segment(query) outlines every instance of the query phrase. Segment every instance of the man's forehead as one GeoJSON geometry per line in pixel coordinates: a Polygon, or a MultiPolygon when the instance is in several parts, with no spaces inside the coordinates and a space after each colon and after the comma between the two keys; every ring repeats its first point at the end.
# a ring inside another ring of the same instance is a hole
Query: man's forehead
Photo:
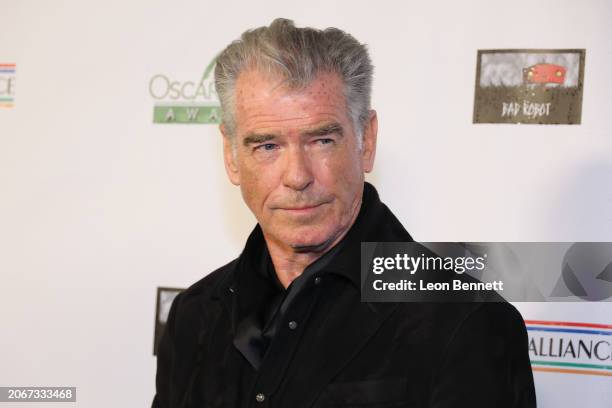
{"type": "Polygon", "coordinates": [[[279,74],[263,72],[256,69],[250,69],[241,73],[238,77],[235,85],[236,103],[246,103],[256,100],[261,100],[267,98],[277,98],[283,96],[292,96],[297,97],[306,95],[315,97],[333,99],[344,98],[344,89],[341,77],[336,73],[324,72],[317,74],[310,82],[303,84],[296,84],[288,80],[279,74]]]}
{"type": "Polygon", "coordinates": [[[324,123],[337,122],[343,122],[347,120],[346,106],[342,81],[339,75],[334,73],[323,73],[318,76],[306,86],[297,88],[289,86],[281,77],[250,70],[245,72],[240,75],[236,84],[236,125],[242,134],[289,126],[302,129],[314,128],[324,123]]]}

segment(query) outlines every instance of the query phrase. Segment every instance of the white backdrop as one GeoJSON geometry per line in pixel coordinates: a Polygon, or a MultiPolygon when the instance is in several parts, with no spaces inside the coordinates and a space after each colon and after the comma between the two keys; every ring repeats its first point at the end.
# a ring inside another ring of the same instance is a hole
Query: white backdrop
{"type": "MultiPolygon", "coordinates": [[[[155,360],[152,355],[156,286],[185,287],[237,255],[255,221],[225,177],[221,159],[221,137],[215,125],[153,125],[154,98],[149,93],[150,78],[161,73],[178,81],[197,81],[215,54],[247,28],[268,24],[275,17],[293,18],[298,25],[338,26],[368,44],[376,67],[373,100],[380,122],[377,168],[369,178],[412,235],[419,241],[612,241],[612,126],[610,120],[612,49],[612,3],[605,1],[544,0],[503,2],[487,0],[457,2],[283,1],[52,1],[0,0],[0,63],[16,63],[15,107],[0,109],[0,273],[3,291],[0,297],[0,386],[69,385],[78,387],[78,407],[148,407],[154,392],[155,360]],[[492,48],[586,48],[586,64],[582,124],[574,126],[472,125],[472,116],[477,50],[492,48]]],[[[612,377],[537,372],[536,383],[541,407],[610,406],[612,377]]],[[[612,324],[612,304],[518,304],[525,318],[612,324]]]]}

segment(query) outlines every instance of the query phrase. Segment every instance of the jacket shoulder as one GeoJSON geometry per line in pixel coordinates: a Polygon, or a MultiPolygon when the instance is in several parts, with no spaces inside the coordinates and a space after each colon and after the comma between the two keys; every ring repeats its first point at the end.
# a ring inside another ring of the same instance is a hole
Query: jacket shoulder
{"type": "MultiPolygon", "coordinates": [[[[231,278],[237,259],[235,259],[212,272],[193,284],[177,295],[173,302],[169,317],[169,324],[171,315],[177,326],[187,326],[186,330],[190,330],[198,326],[197,322],[206,317],[204,315],[211,312],[209,306],[213,303],[219,293],[229,289],[231,278]]],[[[176,330],[182,330],[180,327],[176,330]]]]}
{"type": "Polygon", "coordinates": [[[207,298],[213,294],[217,290],[229,284],[229,279],[237,262],[238,257],[230,262],[218,268],[190,286],[181,293],[182,301],[187,301],[193,298],[204,299],[202,298],[207,298]]]}
{"type": "Polygon", "coordinates": [[[508,340],[519,338],[522,342],[526,337],[526,330],[523,318],[517,309],[510,303],[504,301],[494,302],[473,302],[451,303],[434,302],[412,303],[401,303],[393,321],[398,324],[398,322],[410,321],[420,328],[417,332],[423,340],[432,339],[442,350],[450,345],[458,338],[465,336],[469,338],[497,336],[504,337],[508,340]]]}

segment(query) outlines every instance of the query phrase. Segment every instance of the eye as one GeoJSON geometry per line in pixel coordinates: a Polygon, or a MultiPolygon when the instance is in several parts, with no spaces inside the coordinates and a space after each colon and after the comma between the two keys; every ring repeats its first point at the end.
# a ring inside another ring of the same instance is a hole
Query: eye
{"type": "Polygon", "coordinates": [[[277,148],[278,147],[277,144],[271,143],[264,143],[266,144],[262,144],[255,147],[254,150],[267,151],[271,151],[277,148]]]}
{"type": "Polygon", "coordinates": [[[330,138],[321,138],[316,140],[317,143],[322,145],[326,145],[334,143],[334,139],[330,138]]]}

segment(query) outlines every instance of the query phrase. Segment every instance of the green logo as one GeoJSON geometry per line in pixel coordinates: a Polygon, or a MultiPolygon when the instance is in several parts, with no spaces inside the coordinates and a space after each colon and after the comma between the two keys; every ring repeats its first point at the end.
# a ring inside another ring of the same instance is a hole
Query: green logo
{"type": "Polygon", "coordinates": [[[158,74],[152,77],[149,83],[149,92],[155,101],[153,122],[171,124],[175,123],[188,124],[219,124],[221,119],[221,108],[211,75],[216,62],[214,58],[206,68],[199,82],[172,80],[164,74],[158,74]]]}

